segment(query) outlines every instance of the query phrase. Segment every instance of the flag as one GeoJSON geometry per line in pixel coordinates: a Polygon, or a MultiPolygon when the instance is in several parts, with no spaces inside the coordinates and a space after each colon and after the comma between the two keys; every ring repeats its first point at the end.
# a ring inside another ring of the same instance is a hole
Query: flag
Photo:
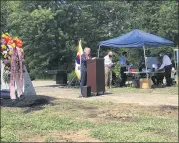
{"type": "Polygon", "coordinates": [[[80,68],[81,64],[81,55],[83,54],[83,50],[81,45],[81,41],[80,39],[78,46],[77,50],[79,50],[77,52],[75,66],[75,72],[79,80],[80,80],[81,74],[80,68]]]}

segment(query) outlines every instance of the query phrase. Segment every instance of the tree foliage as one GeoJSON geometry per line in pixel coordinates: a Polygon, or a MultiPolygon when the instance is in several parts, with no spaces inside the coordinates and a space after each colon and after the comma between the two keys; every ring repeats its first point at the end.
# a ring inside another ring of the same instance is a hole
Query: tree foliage
{"type": "MultiPolygon", "coordinates": [[[[76,42],[78,39],[82,39],[83,49],[86,45],[92,49],[92,56],[97,56],[97,51],[99,42],[124,34],[134,29],[140,29],[150,33],[155,34],[173,41],[177,47],[178,45],[178,21],[177,7],[178,5],[176,1],[65,1],[59,0],[57,1],[54,0],[50,1],[2,1],[1,12],[1,32],[9,32],[14,36],[19,36],[24,42],[26,65],[31,69],[30,73],[35,75],[42,74],[43,71],[49,69],[59,69],[62,65],[66,66],[73,62],[77,50],[76,47],[76,42]]],[[[117,62],[122,51],[128,51],[129,55],[128,60],[135,65],[138,65],[138,61],[143,54],[142,48],[130,50],[126,49],[114,50],[115,54],[114,60],[117,62]]],[[[148,55],[156,55],[162,51],[172,52],[172,48],[163,47],[159,48],[154,48],[146,50],[148,55]]],[[[109,48],[105,48],[101,51],[100,56],[104,56],[109,48]]]]}

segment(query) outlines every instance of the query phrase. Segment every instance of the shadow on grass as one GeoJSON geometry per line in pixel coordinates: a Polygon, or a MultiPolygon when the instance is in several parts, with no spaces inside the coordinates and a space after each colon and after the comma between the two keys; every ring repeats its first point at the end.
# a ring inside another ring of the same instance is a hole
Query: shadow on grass
{"type": "Polygon", "coordinates": [[[104,95],[109,95],[114,93],[109,92],[105,92],[104,95]]]}
{"type": "Polygon", "coordinates": [[[174,106],[166,105],[162,105],[164,106],[160,106],[160,110],[164,111],[169,110],[169,111],[172,110],[178,110],[178,106],[174,106]]]}
{"type": "Polygon", "coordinates": [[[48,85],[40,86],[36,86],[36,88],[46,87],[55,88],[60,88],[71,89],[69,88],[73,89],[80,88],[80,86],[76,86],[66,85],[67,84],[63,85],[57,84],[55,85],[48,85]]]}
{"type": "Polygon", "coordinates": [[[152,89],[165,88],[167,87],[163,85],[152,85],[152,89]]]}
{"type": "Polygon", "coordinates": [[[103,96],[112,94],[114,93],[108,92],[103,92],[105,93],[102,92],[97,93],[99,94],[93,93],[90,94],[92,95],[88,97],[92,98],[90,97],[103,96]]]}
{"type": "Polygon", "coordinates": [[[25,108],[25,109],[24,113],[28,113],[30,112],[44,109],[43,105],[49,105],[47,104],[53,105],[52,100],[53,102],[56,98],[43,95],[37,95],[35,96],[25,96],[22,100],[18,100],[14,102],[13,103],[11,99],[1,99],[1,104],[0,106],[3,107],[21,108],[25,108]]]}
{"type": "Polygon", "coordinates": [[[68,86],[66,84],[62,85],[60,84],[56,84],[54,85],[50,85],[38,86],[35,87],[39,87],[54,87],[52,88],[59,87],[66,88],[68,86]]]}

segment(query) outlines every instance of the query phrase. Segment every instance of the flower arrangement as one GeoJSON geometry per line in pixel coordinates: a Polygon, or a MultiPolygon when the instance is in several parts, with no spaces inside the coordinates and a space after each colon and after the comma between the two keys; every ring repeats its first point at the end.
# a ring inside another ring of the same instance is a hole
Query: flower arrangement
{"type": "Polygon", "coordinates": [[[21,48],[21,52],[23,52],[23,51],[22,47],[23,43],[21,40],[16,37],[14,39],[7,33],[3,34],[2,33],[1,40],[1,61],[2,59],[4,66],[5,64],[4,70],[6,71],[10,71],[10,67],[12,52],[13,49],[17,47],[20,48],[21,48]]]}
{"type": "Polygon", "coordinates": [[[2,62],[4,65],[4,70],[3,74],[4,80],[5,82],[9,82],[10,78],[11,66],[12,53],[13,54],[15,49],[18,48],[20,48],[21,52],[24,52],[22,48],[23,42],[18,38],[17,37],[13,38],[7,33],[3,34],[2,33],[1,40],[1,58],[2,62]]]}

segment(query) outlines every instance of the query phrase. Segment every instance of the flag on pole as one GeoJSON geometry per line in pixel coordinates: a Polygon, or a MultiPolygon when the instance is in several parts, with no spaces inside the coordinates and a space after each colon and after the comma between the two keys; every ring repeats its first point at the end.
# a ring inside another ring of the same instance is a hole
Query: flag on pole
{"type": "Polygon", "coordinates": [[[76,57],[75,69],[75,72],[79,80],[80,80],[81,74],[80,67],[81,69],[81,55],[83,54],[83,50],[81,45],[81,41],[80,39],[78,46],[77,51],[78,49],[76,57]]]}

